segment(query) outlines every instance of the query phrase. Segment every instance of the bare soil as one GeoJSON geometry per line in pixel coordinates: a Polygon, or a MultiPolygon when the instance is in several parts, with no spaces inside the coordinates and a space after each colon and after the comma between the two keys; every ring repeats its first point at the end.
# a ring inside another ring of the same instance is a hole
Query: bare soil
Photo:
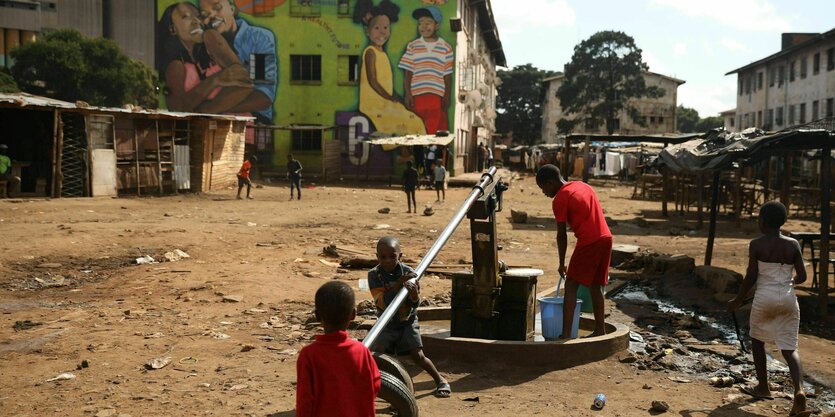
{"type": "MultiPolygon", "coordinates": [[[[376,240],[387,233],[401,239],[405,258],[420,259],[470,189],[448,189],[445,203],[434,203],[435,191],[419,190],[417,196],[420,206],[432,201],[435,215],[406,214],[401,191],[376,185],[332,184],[305,188],[302,201],[288,201],[287,187],[269,186],[253,190],[254,200],[234,200],[234,190],[214,194],[112,199],[0,200],[0,372],[0,414],[12,416],[209,415],[294,416],[296,353],[319,332],[311,317],[313,293],[324,282],[339,278],[357,288],[358,302],[371,296],[356,285],[364,270],[341,270],[321,250],[330,244],[371,255],[376,240]],[[148,254],[157,260],[177,248],[191,255],[180,261],[135,265],[135,259],[148,254]],[[171,358],[162,369],[148,369],[147,363],[156,358],[171,358]],[[75,379],[46,381],[69,371],[75,379]],[[377,213],[382,206],[391,208],[390,214],[377,213]]],[[[621,354],[607,360],[555,372],[507,367],[499,361],[474,367],[443,360],[437,365],[453,385],[451,399],[433,398],[431,378],[411,366],[422,416],[594,415],[647,416],[653,400],[667,401],[672,414],[684,416],[757,416],[788,415],[789,399],[750,402],[734,388],[714,388],[701,378],[676,378],[675,371],[642,371],[619,361],[621,354]],[[603,412],[590,409],[595,393],[605,393],[608,401],[603,412]]],[[[550,201],[541,194],[530,176],[513,181],[498,221],[500,256],[510,265],[530,265],[544,270],[539,291],[556,284],[557,261],[550,201]],[[529,212],[528,224],[510,223],[510,208],[529,212]]],[[[596,188],[608,216],[617,221],[615,242],[633,244],[662,253],[683,253],[703,262],[707,231],[695,229],[695,215],[660,217],[660,202],[631,200],[632,187],[611,182],[596,182],[596,188]]],[[[723,216],[712,264],[744,272],[748,241],[756,235],[756,224],[746,219],[739,228],[723,216]]],[[[803,333],[800,351],[806,367],[832,383],[835,366],[835,341],[803,333]]],[[[469,230],[466,220],[436,260],[439,265],[471,261],[469,230]]],[[[422,280],[422,296],[441,298],[450,291],[450,281],[435,274],[422,280]]],[[[819,225],[814,219],[792,219],[786,229],[815,232],[819,225]]],[[[634,326],[634,318],[609,303],[610,318],[634,326]]]]}

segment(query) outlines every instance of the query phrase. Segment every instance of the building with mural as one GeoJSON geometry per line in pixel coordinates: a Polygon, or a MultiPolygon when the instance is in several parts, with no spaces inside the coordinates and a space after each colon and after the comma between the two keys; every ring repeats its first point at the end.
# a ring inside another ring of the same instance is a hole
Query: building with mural
{"type": "Polygon", "coordinates": [[[455,173],[474,170],[475,152],[479,142],[489,142],[495,129],[496,66],[505,66],[505,60],[489,1],[443,0],[199,0],[190,1],[156,0],[156,66],[164,84],[162,104],[170,110],[255,116],[250,148],[269,169],[281,173],[288,154],[292,154],[303,164],[305,174],[329,178],[350,176],[379,177],[399,175],[409,158],[420,164],[435,154],[455,173]],[[376,137],[431,134],[447,130],[453,138],[448,146],[430,149],[416,146],[381,147],[369,144],[365,139],[376,137]]]}

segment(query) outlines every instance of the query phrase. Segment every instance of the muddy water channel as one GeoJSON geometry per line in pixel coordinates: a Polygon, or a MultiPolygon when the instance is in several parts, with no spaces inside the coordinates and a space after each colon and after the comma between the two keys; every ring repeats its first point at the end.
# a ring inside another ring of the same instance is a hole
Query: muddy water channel
{"type": "MultiPolygon", "coordinates": [[[[693,308],[683,307],[672,300],[659,295],[654,288],[635,281],[611,298],[621,312],[631,317],[635,324],[630,335],[630,352],[621,358],[621,362],[630,363],[638,369],[668,372],[670,380],[680,383],[709,384],[713,381],[719,388],[736,387],[757,382],[751,354],[742,352],[731,314],[704,313],[693,308]]],[[[807,378],[804,383],[806,391],[809,395],[809,408],[818,412],[835,410],[835,396],[831,390],[807,378]]],[[[784,363],[772,356],[768,356],[769,380],[774,390],[789,398],[792,392],[790,375],[784,363]]],[[[740,333],[746,349],[750,353],[747,321],[740,319],[740,333]]],[[[728,401],[747,400],[747,396],[735,393],[739,390],[728,388],[728,401]]],[[[744,313],[738,313],[741,319],[744,313]]]]}

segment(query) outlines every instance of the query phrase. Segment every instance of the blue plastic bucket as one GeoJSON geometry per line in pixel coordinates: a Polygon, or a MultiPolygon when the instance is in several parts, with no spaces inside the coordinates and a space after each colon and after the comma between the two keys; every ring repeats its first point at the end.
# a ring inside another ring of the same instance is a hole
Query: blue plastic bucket
{"type": "MultiPolygon", "coordinates": [[[[557,339],[563,333],[563,305],[564,297],[561,296],[557,297],[549,297],[539,298],[542,330],[542,336],[546,339],[557,339]]],[[[582,300],[578,299],[575,308],[574,313],[573,324],[571,332],[571,338],[577,338],[579,326],[579,322],[582,300]]]]}

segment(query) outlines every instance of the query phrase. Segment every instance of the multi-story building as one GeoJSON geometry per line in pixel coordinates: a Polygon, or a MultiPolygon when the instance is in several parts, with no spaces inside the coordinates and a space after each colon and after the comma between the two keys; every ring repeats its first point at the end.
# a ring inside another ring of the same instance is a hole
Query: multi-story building
{"type": "Polygon", "coordinates": [[[736,120],[736,109],[731,109],[719,113],[723,120],[723,126],[726,131],[734,132],[737,131],[736,120]]]}
{"type": "Polygon", "coordinates": [[[822,33],[782,33],[782,47],[780,51],[757,61],[729,72],[725,75],[737,74],[737,90],[736,129],[740,130],[750,127],[757,127],[766,130],[777,130],[796,125],[807,123],[820,118],[833,116],[833,99],[835,99],[835,29],[822,33]]]}
{"type": "MultiPolygon", "coordinates": [[[[677,88],[686,81],[644,70],[643,75],[646,85],[658,87],[664,90],[664,94],[660,97],[652,98],[646,97],[633,99],[631,103],[638,111],[639,115],[634,119],[622,113],[614,121],[615,127],[614,134],[633,135],[675,133],[677,124],[676,118],[677,96],[677,88]]],[[[561,72],[542,81],[548,84],[543,112],[542,131],[542,141],[546,143],[553,143],[557,141],[558,133],[557,123],[564,118],[584,121],[576,124],[572,133],[587,134],[607,134],[607,128],[605,123],[594,124],[584,116],[575,114],[565,115],[556,93],[562,84],[565,77],[561,72]]]]}

